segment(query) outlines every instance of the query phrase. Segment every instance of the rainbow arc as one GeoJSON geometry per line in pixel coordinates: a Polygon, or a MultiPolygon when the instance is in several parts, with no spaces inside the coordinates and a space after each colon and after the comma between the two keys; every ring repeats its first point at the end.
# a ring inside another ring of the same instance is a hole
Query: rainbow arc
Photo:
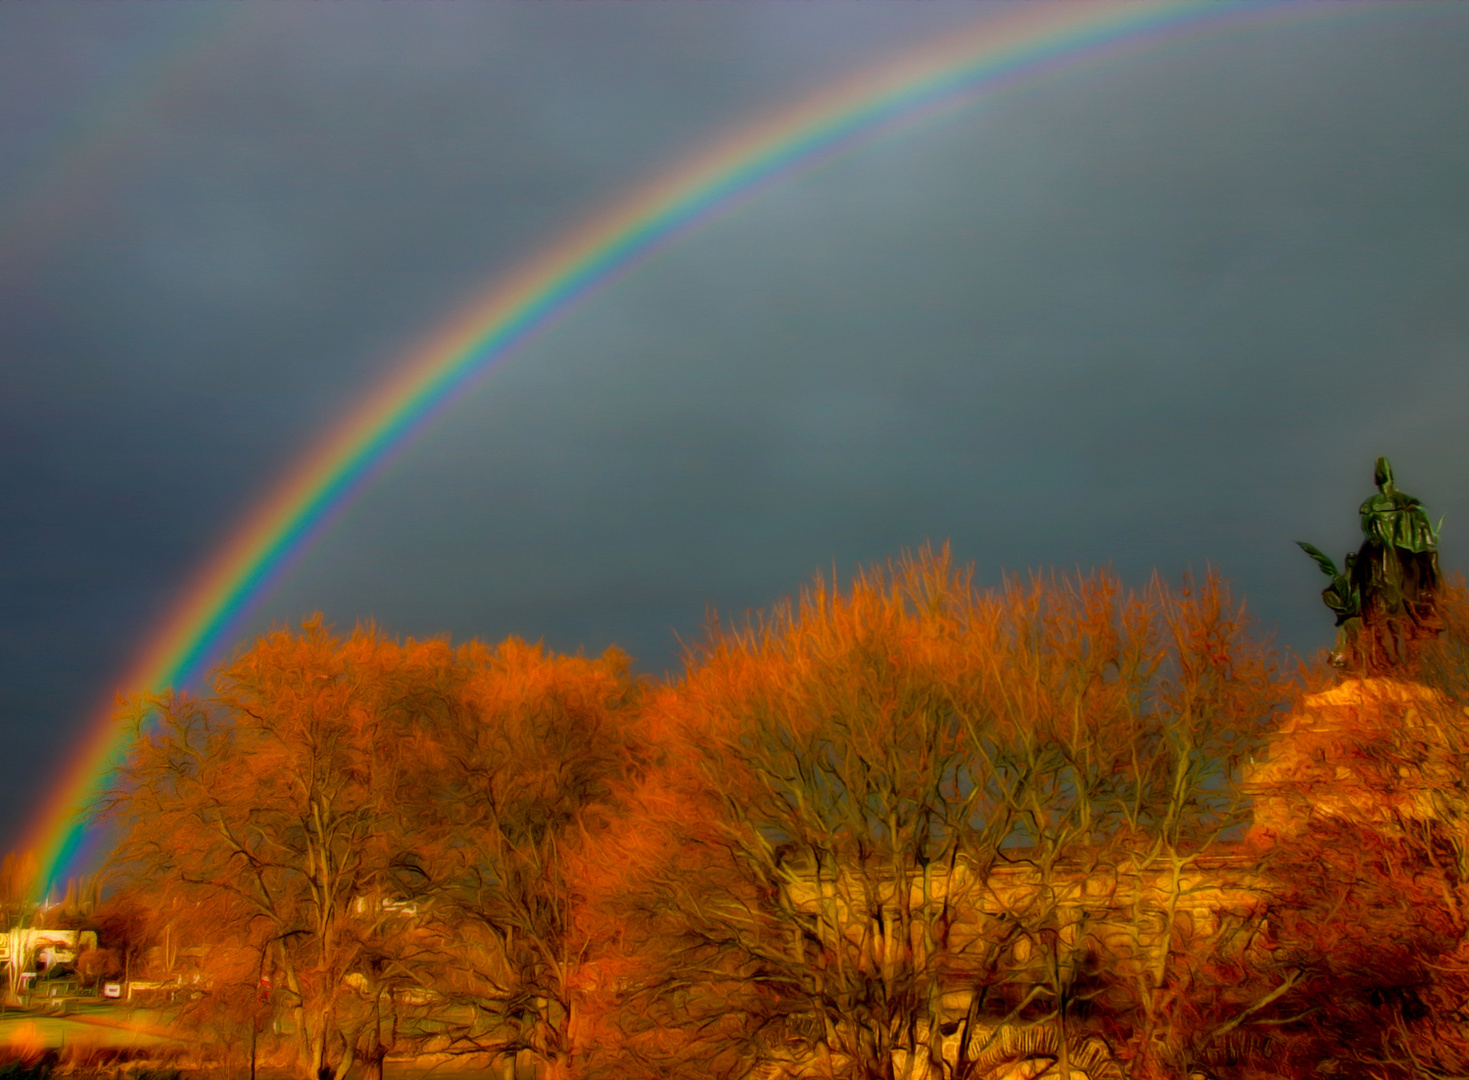
{"type": "MultiPolygon", "coordinates": [[[[373,391],[290,472],[183,589],[180,598],[117,683],[117,693],[129,695],[189,684],[227,647],[252,605],[385,461],[521,345],[591,293],[705,222],[727,213],[768,186],[867,140],[945,109],[963,106],[1068,68],[1256,22],[1304,16],[1317,5],[1220,3],[1216,0],[1081,0],[1015,5],[964,34],[947,37],[895,63],[836,85],[716,143],[567,234],[484,293],[483,297],[425,338],[401,363],[394,376],[373,391]]],[[[81,814],[119,760],[127,734],[110,699],[97,713],[89,732],[23,837],[21,849],[38,853],[43,894],[89,859],[94,834],[81,814]]]]}

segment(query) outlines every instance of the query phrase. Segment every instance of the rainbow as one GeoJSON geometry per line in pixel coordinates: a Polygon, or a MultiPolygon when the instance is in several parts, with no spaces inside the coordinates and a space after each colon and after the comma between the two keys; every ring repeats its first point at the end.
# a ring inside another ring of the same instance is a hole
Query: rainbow
{"type": "MultiPolygon", "coordinates": [[[[1322,9],[1314,4],[1248,4],[1206,0],[1083,0],[1015,3],[965,33],[949,36],[900,61],[842,83],[725,138],[568,234],[500,282],[418,346],[390,379],[359,404],[248,516],[231,541],[209,559],[117,684],[118,694],[135,694],[194,681],[229,642],[250,606],[387,459],[503,359],[576,303],[691,230],[747,201],[770,184],[894,128],[1077,65],[1263,20],[1277,21],[1322,9]]],[[[96,837],[84,813],[123,751],[128,731],[114,720],[115,697],[106,704],[22,838],[20,850],[37,853],[43,894],[95,856],[96,837]]]]}

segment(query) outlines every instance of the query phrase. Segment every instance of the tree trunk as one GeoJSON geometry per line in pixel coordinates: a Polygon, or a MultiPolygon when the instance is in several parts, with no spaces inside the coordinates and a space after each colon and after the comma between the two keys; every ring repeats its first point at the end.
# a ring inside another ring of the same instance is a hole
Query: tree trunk
{"type": "Polygon", "coordinates": [[[387,1048],[379,1043],[363,1063],[363,1080],[383,1080],[384,1064],[387,1048]]]}

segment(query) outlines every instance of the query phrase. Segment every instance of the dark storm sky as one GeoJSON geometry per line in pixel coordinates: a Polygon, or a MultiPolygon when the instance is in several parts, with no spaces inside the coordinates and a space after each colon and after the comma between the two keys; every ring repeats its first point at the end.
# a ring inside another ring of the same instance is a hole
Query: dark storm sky
{"type": "MultiPolygon", "coordinates": [[[[841,572],[943,539],[990,584],[1005,570],[1112,566],[1130,582],[1218,566],[1282,645],[1310,654],[1331,640],[1318,572],[1291,542],[1308,538],[1337,556],[1358,542],[1355,507],[1369,492],[1374,455],[1391,455],[1402,486],[1444,517],[1443,564],[1469,560],[1469,6],[1320,4],[1308,17],[1259,23],[1080,66],[897,131],[779,184],[598,293],[513,357],[400,455],[256,607],[248,633],[319,610],[343,629],[368,616],[396,635],[542,639],[558,651],[621,644],[652,675],[679,668],[678,637],[696,637],[707,605],[732,614],[767,605],[833,565],[841,572]]],[[[1002,9],[990,4],[632,3],[612,4],[0,5],[0,850],[61,769],[98,704],[197,567],[299,456],[440,322],[566,230],[732,129],[1002,9]]]]}

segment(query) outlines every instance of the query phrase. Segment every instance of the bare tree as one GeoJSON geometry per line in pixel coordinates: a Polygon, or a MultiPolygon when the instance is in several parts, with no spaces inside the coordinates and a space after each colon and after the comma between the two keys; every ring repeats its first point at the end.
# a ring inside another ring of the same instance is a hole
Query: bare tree
{"type": "Polygon", "coordinates": [[[361,979],[380,989],[385,957],[404,958],[414,947],[402,909],[382,901],[397,894],[404,851],[403,808],[412,802],[417,753],[434,711],[452,707],[463,681],[444,642],[393,644],[367,628],[342,641],[329,635],[318,618],[305,623],[300,634],[274,632],[220,671],[210,700],[167,694],[136,702],[126,711],[137,735],[104,805],[120,829],[115,864],[174,913],[172,920],[213,962],[200,993],[253,995],[261,973],[275,976],[275,1000],[288,1012],[298,1068],[308,1078],[346,1075],[359,1036],[379,1012],[376,999],[362,1000],[361,979]]]}
{"type": "Polygon", "coordinates": [[[672,858],[648,851],[618,897],[633,942],[609,1016],[629,1060],[652,1071],[718,1060],[733,1076],[753,1063],[865,1078],[968,1076],[995,1066],[995,1053],[1049,1055],[1063,1072],[1084,1063],[1095,1072],[1112,1053],[1095,1003],[1106,991],[1114,1008],[1133,1014],[1122,1050],[1135,1058],[1157,1041],[1176,953],[1153,929],[1158,917],[1177,916],[1192,861],[1242,819],[1231,788],[1235,759],[1266,728],[1275,674],[1217,580],[1176,592],[1156,582],[1140,595],[1126,596],[1109,576],[1009,584],[1000,593],[980,593],[943,551],[863,575],[844,597],[819,580],[798,601],[743,629],[712,628],[683,681],[649,709],[681,735],[680,752],[650,791],[641,829],[660,832],[672,858]],[[1119,932],[1130,967],[1126,985],[1103,969],[1119,932]]]}
{"type": "Polygon", "coordinates": [[[20,853],[8,852],[0,863],[0,920],[3,924],[0,929],[7,930],[22,925],[33,916],[37,905],[36,894],[40,884],[39,864],[34,854],[30,852],[20,853]]]}
{"type": "Polygon", "coordinates": [[[443,1049],[506,1060],[529,1059],[549,1077],[573,1072],[579,1020],[575,980],[596,942],[575,919],[589,841],[606,827],[619,783],[637,771],[648,752],[633,711],[639,694],[624,655],[613,649],[599,659],[556,656],[512,638],[494,649],[472,646],[459,657],[468,675],[463,699],[471,721],[441,729],[422,782],[414,834],[424,894],[433,900],[431,923],[445,943],[441,962],[433,968],[435,995],[446,1005],[437,1014],[443,1049]]]}

